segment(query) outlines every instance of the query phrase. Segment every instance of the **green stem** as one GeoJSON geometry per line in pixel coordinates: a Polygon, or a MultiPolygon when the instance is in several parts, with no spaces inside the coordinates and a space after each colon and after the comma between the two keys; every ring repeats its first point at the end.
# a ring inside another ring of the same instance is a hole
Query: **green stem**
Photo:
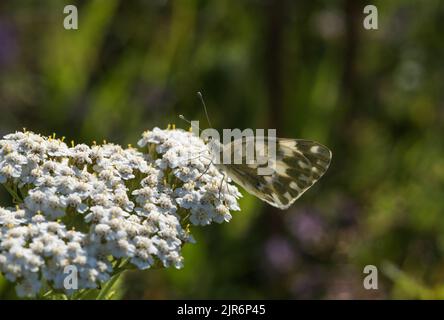
{"type": "Polygon", "coordinates": [[[16,191],[11,188],[6,184],[4,184],[5,189],[8,191],[13,198],[13,202],[16,204],[23,202],[19,195],[18,195],[16,191]]]}
{"type": "Polygon", "coordinates": [[[96,299],[97,300],[105,300],[111,298],[113,294],[113,290],[115,285],[119,279],[122,274],[122,272],[120,272],[115,275],[111,277],[111,278],[100,291],[97,296],[96,299]]]}

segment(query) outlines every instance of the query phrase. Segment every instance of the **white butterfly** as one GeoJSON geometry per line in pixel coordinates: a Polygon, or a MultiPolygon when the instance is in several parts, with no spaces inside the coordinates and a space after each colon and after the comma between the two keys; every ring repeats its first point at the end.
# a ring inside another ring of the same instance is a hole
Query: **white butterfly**
{"type": "MultiPolygon", "coordinates": [[[[245,189],[246,191],[273,206],[283,210],[288,208],[326,172],[330,164],[332,156],[332,152],[326,147],[314,141],[299,139],[292,139],[269,137],[263,137],[263,145],[261,150],[269,150],[268,145],[273,142],[275,145],[276,156],[270,159],[274,164],[274,169],[272,175],[258,175],[258,169],[264,162],[257,163],[252,163],[246,159],[246,154],[247,144],[252,142],[248,137],[243,137],[222,146],[219,141],[211,140],[217,145],[216,149],[210,146],[210,149],[213,153],[213,158],[220,159],[224,150],[231,150],[232,154],[240,149],[242,157],[242,161],[238,164],[235,163],[225,164],[221,161],[211,162],[215,165],[230,178],[245,189]],[[218,154],[214,154],[214,150],[218,150],[218,154]]],[[[203,105],[208,122],[211,128],[211,123],[209,119],[206,106],[201,93],[197,93],[203,105]]],[[[190,123],[190,122],[180,115],[180,118],[190,123]]]]}
{"type": "MultiPolygon", "coordinates": [[[[276,143],[276,148],[275,171],[270,175],[258,175],[258,169],[261,165],[257,163],[252,163],[248,164],[245,158],[246,152],[242,152],[242,162],[238,164],[213,163],[224,172],[234,181],[245,189],[246,191],[273,206],[283,210],[288,208],[326,172],[331,162],[332,154],[328,148],[314,141],[297,139],[270,138],[264,137],[265,150],[268,150],[267,145],[270,143],[276,143]]],[[[236,140],[222,147],[226,150],[235,150],[236,140]]],[[[238,145],[242,145],[242,150],[246,149],[247,138],[243,137],[241,141],[237,141],[238,145]]]]}

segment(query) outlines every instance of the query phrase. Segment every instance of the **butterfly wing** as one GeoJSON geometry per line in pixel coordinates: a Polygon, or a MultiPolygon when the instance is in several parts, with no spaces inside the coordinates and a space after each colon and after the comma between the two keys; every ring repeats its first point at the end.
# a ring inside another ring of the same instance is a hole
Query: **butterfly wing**
{"type": "MultiPolygon", "coordinates": [[[[265,138],[264,143],[265,147],[264,150],[268,150],[267,143],[276,143],[276,160],[270,160],[275,162],[275,171],[270,175],[258,175],[258,168],[261,167],[258,163],[247,164],[243,160],[241,164],[234,164],[222,165],[222,169],[237,183],[242,186],[245,190],[271,205],[281,209],[287,209],[327,171],[332,157],[331,151],[326,147],[314,141],[297,139],[284,139],[280,138],[276,139],[265,138]]],[[[243,150],[245,150],[245,141],[242,141],[243,146],[243,150]]]]}

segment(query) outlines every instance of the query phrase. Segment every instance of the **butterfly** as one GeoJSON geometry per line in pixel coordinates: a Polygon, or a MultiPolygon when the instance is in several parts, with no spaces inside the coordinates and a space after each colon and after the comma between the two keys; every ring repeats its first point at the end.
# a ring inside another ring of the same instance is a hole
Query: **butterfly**
{"type": "Polygon", "coordinates": [[[268,137],[263,137],[264,150],[270,150],[266,147],[271,143],[275,143],[275,159],[272,159],[274,169],[270,175],[258,175],[258,169],[263,162],[255,162],[247,161],[246,156],[246,146],[248,142],[246,137],[242,137],[241,140],[231,142],[222,146],[219,151],[221,153],[227,150],[232,153],[236,152],[236,146],[242,150],[242,161],[238,163],[225,164],[221,161],[214,164],[230,178],[242,187],[249,193],[273,206],[283,210],[288,208],[306,191],[317,181],[322,177],[329,167],[332,157],[332,153],[328,148],[321,144],[314,141],[299,139],[292,139],[268,137]]]}
{"type": "MultiPolygon", "coordinates": [[[[230,152],[231,156],[240,151],[241,161],[236,163],[220,161],[211,162],[235,182],[251,194],[271,205],[283,210],[288,208],[307,190],[325,174],[331,164],[332,153],[327,147],[315,141],[300,139],[293,139],[270,137],[262,137],[261,146],[255,145],[255,153],[262,149],[260,157],[269,157],[268,161],[273,163],[273,169],[269,175],[258,174],[258,170],[264,161],[252,161],[246,157],[251,141],[250,137],[244,136],[224,145],[217,140],[206,141],[214,144],[209,148],[214,158],[221,159],[224,152],[230,152]],[[270,155],[265,150],[269,151],[270,144],[274,144],[275,154],[270,155]]],[[[197,92],[201,101],[210,127],[211,123],[209,119],[205,102],[201,93],[197,92]]],[[[180,115],[180,119],[190,122],[180,115]]],[[[197,126],[197,132],[201,131],[197,126]]]]}

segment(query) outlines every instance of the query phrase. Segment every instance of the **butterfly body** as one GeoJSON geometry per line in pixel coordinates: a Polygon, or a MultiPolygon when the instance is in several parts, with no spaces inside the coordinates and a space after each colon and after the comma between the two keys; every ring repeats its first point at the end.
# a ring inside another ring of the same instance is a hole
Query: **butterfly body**
{"type": "Polygon", "coordinates": [[[268,158],[267,166],[271,167],[270,174],[258,174],[258,169],[264,166],[264,162],[257,158],[257,161],[252,161],[246,157],[248,140],[244,136],[242,140],[234,141],[228,144],[222,146],[219,150],[219,159],[223,159],[222,152],[229,152],[233,155],[237,152],[241,152],[242,161],[239,163],[233,162],[227,163],[223,163],[223,161],[215,162],[216,166],[223,171],[235,182],[244,188],[246,191],[273,206],[283,210],[288,208],[326,172],[331,162],[332,154],[328,148],[314,141],[297,139],[269,138],[265,137],[262,142],[261,150],[265,150],[261,157],[268,158]],[[268,147],[272,142],[275,146],[275,154],[271,155],[267,153],[268,147]]]}

